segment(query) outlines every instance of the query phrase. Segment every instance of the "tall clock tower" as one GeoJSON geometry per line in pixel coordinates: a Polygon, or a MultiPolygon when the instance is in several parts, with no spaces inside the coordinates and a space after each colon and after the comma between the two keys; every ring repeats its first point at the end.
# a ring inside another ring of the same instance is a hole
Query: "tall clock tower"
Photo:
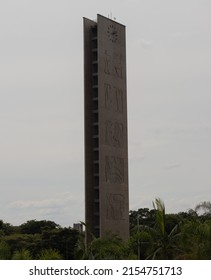
{"type": "Polygon", "coordinates": [[[90,231],[97,237],[101,237],[109,232],[117,234],[124,240],[128,239],[129,235],[129,206],[128,183],[128,159],[127,116],[127,99],[126,76],[126,49],[125,26],[117,22],[99,15],[97,15],[97,22],[84,18],[84,103],[85,117],[84,121],[85,125],[85,221],[87,225],[87,229],[86,238],[89,243],[91,239],[90,231]]]}

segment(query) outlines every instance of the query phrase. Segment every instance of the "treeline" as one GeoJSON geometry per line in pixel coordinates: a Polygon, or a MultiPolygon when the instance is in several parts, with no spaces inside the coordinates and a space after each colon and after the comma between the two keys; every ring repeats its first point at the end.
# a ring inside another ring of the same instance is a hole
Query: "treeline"
{"type": "Polygon", "coordinates": [[[165,214],[165,205],[160,199],[156,199],[153,204],[154,208],[152,210],[146,209],[140,209],[137,211],[130,211],[131,231],[131,239],[130,241],[133,245],[134,250],[137,243],[139,244],[140,248],[138,252],[140,259],[166,259],[202,260],[211,260],[211,202],[205,202],[198,204],[195,208],[185,212],[181,212],[177,214],[165,214]],[[139,223],[136,223],[137,219],[139,219],[139,223]]]}
{"type": "Polygon", "coordinates": [[[79,232],[71,228],[62,227],[52,221],[47,221],[45,220],[41,221],[31,220],[19,226],[13,226],[8,223],[4,223],[3,221],[0,221],[0,259],[35,259],[39,260],[56,259],[74,259],[74,250],[79,238],[79,232]]]}
{"type": "Polygon", "coordinates": [[[11,225],[0,220],[0,259],[5,260],[13,259],[14,260],[51,260],[90,259],[173,259],[202,260],[211,259],[211,202],[204,202],[196,206],[196,208],[188,211],[175,214],[166,214],[164,202],[157,198],[153,204],[153,209],[141,208],[136,211],[130,211],[129,215],[130,219],[130,239],[126,242],[122,241],[117,235],[108,234],[102,238],[95,238],[93,235],[93,240],[88,247],[85,246],[84,237],[84,233],[73,229],[70,227],[62,227],[54,222],[45,220],[39,221],[35,220],[31,220],[18,226],[11,225]]]}

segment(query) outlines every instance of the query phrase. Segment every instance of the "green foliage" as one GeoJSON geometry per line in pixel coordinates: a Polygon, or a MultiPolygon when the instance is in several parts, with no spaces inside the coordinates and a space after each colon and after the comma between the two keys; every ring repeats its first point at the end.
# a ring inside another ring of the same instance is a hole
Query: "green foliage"
{"type": "Polygon", "coordinates": [[[48,249],[52,248],[58,251],[62,255],[64,259],[74,259],[74,254],[76,245],[79,237],[79,233],[75,230],[70,228],[57,228],[59,229],[50,230],[46,230],[41,234],[41,238],[40,247],[43,248],[48,249]]]}
{"type": "Polygon", "coordinates": [[[153,204],[154,208],[156,211],[156,222],[154,227],[151,231],[154,240],[153,242],[154,246],[153,251],[149,258],[156,259],[173,259],[175,255],[176,252],[177,254],[177,242],[179,235],[179,228],[177,223],[168,234],[168,231],[167,233],[165,206],[162,200],[157,198],[153,204]]]}
{"type": "Polygon", "coordinates": [[[31,260],[32,258],[29,250],[25,249],[20,249],[22,250],[16,250],[13,255],[12,258],[12,260],[31,260]]]}
{"type": "Polygon", "coordinates": [[[108,234],[102,237],[103,238],[98,238],[92,241],[91,248],[92,253],[94,257],[94,259],[103,260],[107,260],[111,259],[115,260],[128,259],[129,251],[125,243],[121,240],[119,236],[108,233],[108,234]]]}
{"type": "Polygon", "coordinates": [[[34,256],[35,258],[35,254],[33,254],[34,250],[34,248],[37,248],[38,241],[40,240],[40,236],[38,235],[33,235],[17,233],[15,233],[4,237],[5,242],[6,241],[10,248],[12,253],[25,249],[29,250],[33,258],[34,256]]]}
{"type": "Polygon", "coordinates": [[[141,210],[130,212],[130,215],[132,214],[132,218],[130,217],[131,225],[131,246],[136,253],[139,245],[140,254],[140,258],[159,259],[211,259],[211,222],[210,203],[206,202],[200,203],[194,210],[190,209],[189,211],[176,214],[165,214],[165,205],[160,199],[156,199],[153,203],[154,209],[154,222],[143,218],[145,217],[149,217],[149,212],[146,208],[141,210]],[[202,215],[196,214],[201,210],[203,210],[202,215]],[[141,217],[139,223],[137,223],[137,217],[141,217]],[[142,214],[144,209],[144,217],[142,214]]]}
{"type": "Polygon", "coordinates": [[[141,225],[141,226],[133,228],[131,231],[131,237],[130,235],[129,245],[132,251],[136,257],[136,259],[147,259],[152,250],[152,248],[153,240],[151,235],[147,229],[147,227],[141,225]]]}
{"type": "Polygon", "coordinates": [[[204,222],[200,221],[200,219],[196,218],[197,219],[187,221],[187,222],[183,224],[182,229],[180,244],[183,249],[183,254],[179,255],[181,259],[204,260],[210,260],[211,258],[211,221],[209,220],[208,220],[204,222]]]}
{"type": "MultiPolygon", "coordinates": [[[[2,255],[1,259],[10,259],[12,254],[12,259],[36,259],[40,258],[40,252],[47,252],[44,250],[51,250],[55,251],[59,253],[59,259],[74,259],[74,255],[75,247],[77,243],[79,234],[78,231],[74,230],[70,228],[63,228],[59,226],[55,223],[50,221],[41,221],[31,220],[15,228],[11,234],[6,234],[4,230],[0,229],[0,238],[8,248],[7,249],[12,253],[6,256],[6,249],[2,249],[0,253],[2,255]]],[[[4,225],[3,221],[0,225],[1,229],[4,225]]]]}
{"type": "Polygon", "coordinates": [[[155,211],[154,209],[150,210],[147,208],[141,208],[136,211],[130,211],[129,216],[130,224],[130,228],[131,230],[135,228],[133,227],[136,227],[138,223],[138,218],[140,224],[150,226],[148,227],[153,227],[155,223],[155,211]]]}
{"type": "Polygon", "coordinates": [[[10,225],[12,224],[6,223],[4,223],[1,219],[0,222],[0,236],[5,235],[9,235],[15,232],[16,232],[17,228],[17,227],[10,225]]]}
{"type": "Polygon", "coordinates": [[[48,249],[42,250],[38,257],[38,260],[62,260],[63,258],[61,254],[57,250],[53,249],[49,248],[51,249],[48,249]]]}
{"type": "Polygon", "coordinates": [[[20,226],[20,232],[24,234],[33,234],[40,233],[40,234],[45,230],[51,230],[55,229],[59,227],[60,226],[52,221],[40,220],[42,221],[31,220],[21,225],[20,226]]]}
{"type": "Polygon", "coordinates": [[[76,257],[79,259],[100,260],[115,260],[130,259],[134,259],[137,257],[133,253],[129,245],[129,243],[123,242],[121,238],[117,235],[112,234],[108,232],[106,235],[101,238],[93,238],[92,242],[86,247],[85,244],[84,239],[84,235],[81,235],[76,252],[76,257]]]}
{"type": "Polygon", "coordinates": [[[8,243],[3,240],[1,241],[0,242],[0,260],[9,260],[11,257],[11,253],[10,248],[8,244],[8,243]]]}

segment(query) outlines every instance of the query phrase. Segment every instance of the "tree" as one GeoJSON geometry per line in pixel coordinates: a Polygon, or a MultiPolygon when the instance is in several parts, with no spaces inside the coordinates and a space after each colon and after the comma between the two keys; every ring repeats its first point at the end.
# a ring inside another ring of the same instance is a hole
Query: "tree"
{"type": "Polygon", "coordinates": [[[158,198],[156,198],[154,203],[153,201],[153,206],[156,212],[155,221],[155,226],[152,228],[148,228],[149,232],[152,234],[153,240],[153,249],[152,253],[148,256],[148,258],[157,259],[173,259],[179,252],[178,241],[180,234],[179,230],[179,226],[177,223],[168,234],[166,224],[166,219],[165,206],[162,200],[158,198]]]}
{"type": "Polygon", "coordinates": [[[202,202],[195,207],[195,211],[198,213],[200,211],[201,211],[204,213],[201,215],[206,216],[210,216],[211,218],[211,202],[207,202],[206,201],[202,202]]]}
{"type": "Polygon", "coordinates": [[[38,234],[27,234],[15,233],[10,235],[4,236],[4,240],[9,246],[13,255],[14,252],[19,252],[22,250],[29,250],[32,258],[35,258],[36,254],[41,251],[40,250],[39,244],[40,242],[40,235],[38,234]]]}
{"type": "Polygon", "coordinates": [[[38,260],[62,260],[63,258],[61,254],[57,250],[53,249],[49,248],[51,249],[46,249],[42,251],[41,252],[38,257],[38,260]]]}
{"type": "Polygon", "coordinates": [[[116,260],[131,259],[135,259],[136,257],[132,252],[126,241],[125,243],[118,235],[114,234],[108,232],[107,234],[100,238],[94,239],[91,245],[91,247],[92,253],[94,257],[94,259],[101,260],[116,260]]]}
{"type": "Polygon", "coordinates": [[[155,223],[155,211],[154,209],[150,210],[147,208],[141,208],[136,211],[130,211],[129,216],[130,224],[130,228],[131,230],[135,228],[133,227],[137,227],[138,221],[139,218],[140,223],[138,223],[146,226],[153,227],[155,223]]]}
{"type": "Polygon", "coordinates": [[[4,221],[0,220],[0,236],[5,235],[3,236],[8,235],[9,235],[16,232],[17,227],[11,225],[11,224],[3,222],[4,221]]]}
{"type": "Polygon", "coordinates": [[[0,260],[9,260],[11,257],[11,251],[9,246],[8,243],[3,240],[1,241],[0,242],[0,260]]]}
{"type": "Polygon", "coordinates": [[[206,221],[202,221],[197,217],[194,218],[196,219],[186,220],[183,224],[181,228],[181,238],[180,242],[181,246],[183,249],[183,253],[181,253],[179,257],[180,259],[197,260],[210,260],[211,258],[211,221],[207,220],[206,221]]]}
{"type": "Polygon", "coordinates": [[[69,227],[70,228],[60,228],[52,230],[44,230],[41,235],[41,240],[40,247],[43,249],[48,249],[52,248],[56,250],[62,255],[64,259],[68,260],[69,259],[74,259],[75,249],[79,236],[79,232],[69,227]]]}
{"type": "Polygon", "coordinates": [[[146,226],[140,225],[135,227],[131,230],[130,240],[129,241],[129,245],[134,254],[135,256],[136,254],[136,259],[146,259],[152,251],[152,247],[153,241],[152,236],[149,231],[148,231],[146,226]]]}
{"type": "Polygon", "coordinates": [[[84,233],[80,234],[75,252],[75,255],[76,259],[101,260],[108,260],[112,259],[116,260],[129,259],[136,259],[136,257],[131,249],[130,245],[128,242],[124,242],[119,236],[110,232],[107,232],[103,237],[97,238],[96,238],[85,223],[81,222],[84,225],[91,236],[92,240],[89,244],[85,244],[85,238],[84,233]]]}
{"type": "Polygon", "coordinates": [[[52,221],[43,220],[39,221],[35,220],[30,220],[25,223],[21,225],[20,226],[20,232],[22,233],[29,234],[33,234],[40,233],[40,234],[45,230],[52,230],[60,227],[59,225],[52,221]]]}
{"type": "Polygon", "coordinates": [[[22,250],[16,250],[13,255],[12,258],[12,260],[31,260],[32,258],[29,250],[25,249],[20,249],[22,250]]]}

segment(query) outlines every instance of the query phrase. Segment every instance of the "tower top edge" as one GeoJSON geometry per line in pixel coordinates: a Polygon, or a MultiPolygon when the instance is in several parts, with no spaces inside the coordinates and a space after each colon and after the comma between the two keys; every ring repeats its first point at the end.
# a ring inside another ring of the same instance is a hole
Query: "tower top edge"
{"type": "Polygon", "coordinates": [[[104,15],[97,14],[97,19],[102,18],[106,19],[107,20],[115,23],[124,27],[126,27],[124,24],[120,23],[117,21],[108,17],[102,16],[104,15]]]}
{"type": "Polygon", "coordinates": [[[115,20],[108,17],[102,16],[104,15],[97,14],[97,18],[93,20],[94,19],[88,19],[90,18],[83,17],[84,21],[89,21],[93,23],[97,24],[100,18],[102,18],[114,23],[120,25],[124,27],[127,27],[123,24],[122,24],[115,20]]]}

